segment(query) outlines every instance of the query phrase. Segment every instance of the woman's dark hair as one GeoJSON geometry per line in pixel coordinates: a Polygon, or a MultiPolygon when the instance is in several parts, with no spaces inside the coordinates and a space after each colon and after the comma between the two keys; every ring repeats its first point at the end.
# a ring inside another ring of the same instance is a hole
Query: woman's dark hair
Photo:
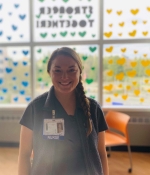
{"type": "Polygon", "coordinates": [[[87,128],[88,128],[87,132],[87,136],[91,133],[92,129],[92,126],[90,118],[91,115],[90,110],[90,102],[88,98],[87,98],[85,94],[84,89],[82,82],[82,75],[81,77],[82,71],[82,66],[83,68],[81,60],[79,56],[73,49],[66,47],[61,47],[63,48],[59,48],[54,51],[51,56],[48,62],[47,67],[47,72],[50,73],[51,66],[54,59],[59,55],[63,55],[71,57],[78,65],[79,69],[80,69],[80,73],[79,82],[77,86],[76,85],[76,90],[78,97],[80,101],[80,103],[83,109],[84,113],[87,118],[87,128]]]}

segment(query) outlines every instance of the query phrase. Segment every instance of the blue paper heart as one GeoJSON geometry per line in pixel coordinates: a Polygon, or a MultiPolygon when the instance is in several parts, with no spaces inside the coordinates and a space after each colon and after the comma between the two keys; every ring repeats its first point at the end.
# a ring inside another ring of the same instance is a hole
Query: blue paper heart
{"type": "Polygon", "coordinates": [[[9,40],[11,40],[11,37],[9,36],[6,38],[9,40]]]}
{"type": "Polygon", "coordinates": [[[22,62],[24,66],[28,65],[26,64],[28,63],[24,61],[22,62]]]}
{"type": "Polygon", "coordinates": [[[12,77],[12,80],[16,80],[17,78],[16,77],[12,77]]]}
{"type": "Polygon", "coordinates": [[[23,91],[22,89],[20,92],[21,95],[24,95],[25,93],[24,89],[23,91]]]}
{"type": "Polygon", "coordinates": [[[0,36],[4,34],[2,33],[4,32],[0,31],[0,36]]]}
{"type": "Polygon", "coordinates": [[[12,72],[12,68],[8,68],[8,67],[5,69],[7,73],[11,73],[12,72]]]}
{"type": "Polygon", "coordinates": [[[29,51],[27,51],[23,50],[22,52],[25,56],[28,55],[29,51]]]}
{"type": "Polygon", "coordinates": [[[11,16],[12,14],[12,12],[7,13],[11,16]]]}
{"type": "Polygon", "coordinates": [[[24,35],[20,35],[20,38],[24,37],[22,36],[24,35]]]}
{"type": "Polygon", "coordinates": [[[26,87],[28,86],[28,82],[26,81],[22,81],[22,85],[26,87]]]}
{"type": "Polygon", "coordinates": [[[0,11],[2,8],[2,4],[0,4],[0,11]]]}
{"type": "Polygon", "coordinates": [[[2,23],[3,19],[0,19],[0,23],[2,23]]]}
{"type": "Polygon", "coordinates": [[[18,65],[18,62],[13,62],[13,65],[16,66],[18,65]]]}
{"type": "Polygon", "coordinates": [[[3,82],[3,79],[1,77],[0,80],[0,86],[3,82]]]}
{"type": "Polygon", "coordinates": [[[26,17],[25,13],[24,15],[19,15],[19,18],[22,20],[24,20],[26,17]]]}
{"type": "Polygon", "coordinates": [[[2,52],[4,51],[0,50],[0,54],[4,53],[2,52]]]}
{"type": "Polygon", "coordinates": [[[8,89],[7,88],[3,88],[2,91],[3,93],[7,93],[8,89]]]}
{"type": "Polygon", "coordinates": [[[14,4],[14,7],[17,8],[19,7],[19,4],[14,4]]]}
{"type": "Polygon", "coordinates": [[[0,96],[0,101],[4,100],[4,97],[2,96],[0,96]]]}
{"type": "Polygon", "coordinates": [[[13,100],[17,102],[18,101],[18,97],[14,97],[13,100]]]}
{"type": "Polygon", "coordinates": [[[30,74],[26,73],[23,75],[27,76],[30,74]]]}
{"type": "Polygon", "coordinates": [[[12,28],[15,32],[17,30],[17,26],[13,25],[12,24],[12,28]]]}
{"type": "Polygon", "coordinates": [[[10,60],[8,59],[10,58],[5,58],[6,61],[10,60]]]}
{"type": "Polygon", "coordinates": [[[13,86],[13,89],[16,90],[17,88],[17,86],[13,86]]]}
{"type": "Polygon", "coordinates": [[[28,103],[31,99],[31,97],[26,97],[25,99],[28,103]]]}

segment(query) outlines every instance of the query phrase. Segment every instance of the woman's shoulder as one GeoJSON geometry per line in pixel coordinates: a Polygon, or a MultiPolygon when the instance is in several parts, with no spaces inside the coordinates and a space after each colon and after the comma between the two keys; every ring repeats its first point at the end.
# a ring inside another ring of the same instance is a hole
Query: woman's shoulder
{"type": "Polygon", "coordinates": [[[88,98],[90,102],[90,106],[94,107],[98,107],[101,108],[100,103],[92,98],[88,97],[88,98]]]}

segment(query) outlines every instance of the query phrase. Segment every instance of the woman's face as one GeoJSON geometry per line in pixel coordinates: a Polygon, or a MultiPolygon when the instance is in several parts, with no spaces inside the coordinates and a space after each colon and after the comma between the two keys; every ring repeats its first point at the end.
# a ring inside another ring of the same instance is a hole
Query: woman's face
{"type": "Polygon", "coordinates": [[[66,94],[70,93],[74,91],[79,81],[80,73],[80,71],[78,65],[74,60],[74,59],[69,56],[62,55],[58,55],[52,62],[50,72],[50,76],[52,80],[52,82],[54,86],[56,93],[61,93],[66,94]]]}

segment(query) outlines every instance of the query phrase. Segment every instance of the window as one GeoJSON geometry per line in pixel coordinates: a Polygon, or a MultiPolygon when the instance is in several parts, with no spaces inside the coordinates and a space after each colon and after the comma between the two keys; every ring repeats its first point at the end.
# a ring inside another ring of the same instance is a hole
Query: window
{"type": "Polygon", "coordinates": [[[48,1],[46,0],[12,0],[10,1],[0,1],[0,105],[14,105],[26,104],[34,98],[48,90],[52,84],[49,76],[47,73],[47,62],[52,52],[58,47],[67,46],[75,49],[81,58],[84,66],[83,73],[83,84],[85,88],[85,92],[87,96],[99,101],[103,107],[115,108],[148,108],[150,103],[150,38],[150,7],[149,0],[121,0],[76,0],[78,1],[70,0],[55,0],[48,1]]]}

